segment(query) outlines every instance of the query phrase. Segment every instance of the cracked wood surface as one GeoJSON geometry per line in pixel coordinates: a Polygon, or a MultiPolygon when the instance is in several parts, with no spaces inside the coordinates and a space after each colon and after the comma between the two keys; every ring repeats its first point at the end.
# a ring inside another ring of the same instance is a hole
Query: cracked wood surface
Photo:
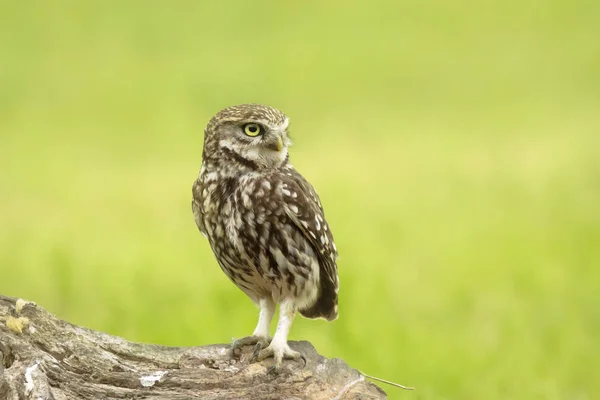
{"type": "Polygon", "coordinates": [[[228,345],[220,344],[197,347],[173,347],[129,342],[121,338],[74,325],[56,318],[34,303],[0,295],[0,399],[14,400],[31,399],[243,399],[386,399],[385,391],[365,380],[363,376],[340,359],[327,359],[319,355],[309,341],[290,342],[290,346],[304,355],[307,361],[306,367],[302,362],[286,361],[278,375],[266,374],[272,360],[267,360],[261,363],[248,363],[252,348],[244,348],[240,358],[233,360],[228,345]]]}

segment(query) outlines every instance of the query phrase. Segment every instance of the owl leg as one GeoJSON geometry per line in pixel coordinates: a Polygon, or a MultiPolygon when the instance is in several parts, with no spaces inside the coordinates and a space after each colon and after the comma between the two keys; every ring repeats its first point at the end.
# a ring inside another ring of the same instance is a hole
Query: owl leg
{"type": "Polygon", "coordinates": [[[280,315],[276,331],[272,341],[268,347],[260,351],[257,356],[258,361],[261,361],[269,357],[273,357],[275,362],[273,366],[268,372],[275,371],[281,366],[283,359],[291,359],[295,360],[303,358],[300,353],[292,350],[287,343],[288,334],[296,312],[292,302],[287,299],[280,304],[280,315]]]}
{"type": "Polygon", "coordinates": [[[232,345],[232,352],[234,356],[237,350],[246,345],[256,345],[255,348],[253,358],[260,350],[268,345],[271,340],[269,333],[270,324],[275,312],[275,303],[270,299],[260,299],[259,302],[260,310],[258,323],[252,335],[235,340],[232,345]]]}

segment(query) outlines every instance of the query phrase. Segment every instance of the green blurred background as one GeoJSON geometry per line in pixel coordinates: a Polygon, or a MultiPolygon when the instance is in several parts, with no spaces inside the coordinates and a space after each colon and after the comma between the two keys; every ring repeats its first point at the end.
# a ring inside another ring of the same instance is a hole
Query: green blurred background
{"type": "Polygon", "coordinates": [[[205,239],[198,233],[190,210],[191,186],[200,166],[204,124],[221,108],[237,103],[258,102],[279,107],[292,118],[292,162],[318,189],[340,253],[340,318],[333,323],[296,319],[290,338],[310,340],[323,355],[342,358],[364,372],[417,387],[412,393],[385,387],[391,398],[438,399],[597,399],[600,394],[600,3],[596,1],[487,1],[291,2],[243,1],[178,1],[1,2],[0,11],[0,293],[31,299],[64,319],[133,340],[173,345],[198,345],[228,341],[252,332],[258,313],[250,301],[220,271],[205,239]]]}

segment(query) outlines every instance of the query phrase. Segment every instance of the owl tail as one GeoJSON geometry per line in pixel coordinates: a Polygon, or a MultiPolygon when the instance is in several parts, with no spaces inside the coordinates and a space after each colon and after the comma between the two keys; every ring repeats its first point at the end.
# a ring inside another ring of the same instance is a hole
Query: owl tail
{"type": "Polygon", "coordinates": [[[335,320],[338,316],[338,306],[337,283],[327,279],[322,279],[319,294],[315,303],[311,306],[305,309],[300,309],[299,311],[302,316],[313,319],[319,318],[323,318],[329,321],[335,320]]]}

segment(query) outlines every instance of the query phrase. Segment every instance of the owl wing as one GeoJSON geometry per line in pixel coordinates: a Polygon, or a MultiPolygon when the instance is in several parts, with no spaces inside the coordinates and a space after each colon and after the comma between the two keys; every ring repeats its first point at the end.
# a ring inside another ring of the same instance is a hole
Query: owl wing
{"type": "Polygon", "coordinates": [[[305,317],[314,318],[323,317],[329,320],[335,319],[338,313],[337,298],[339,283],[336,261],[338,255],[331,232],[324,216],[324,212],[317,194],[312,185],[294,170],[291,175],[292,179],[284,184],[283,193],[287,198],[284,207],[286,214],[312,246],[318,258],[320,269],[320,290],[316,303],[308,309],[299,310],[305,317]]]}

